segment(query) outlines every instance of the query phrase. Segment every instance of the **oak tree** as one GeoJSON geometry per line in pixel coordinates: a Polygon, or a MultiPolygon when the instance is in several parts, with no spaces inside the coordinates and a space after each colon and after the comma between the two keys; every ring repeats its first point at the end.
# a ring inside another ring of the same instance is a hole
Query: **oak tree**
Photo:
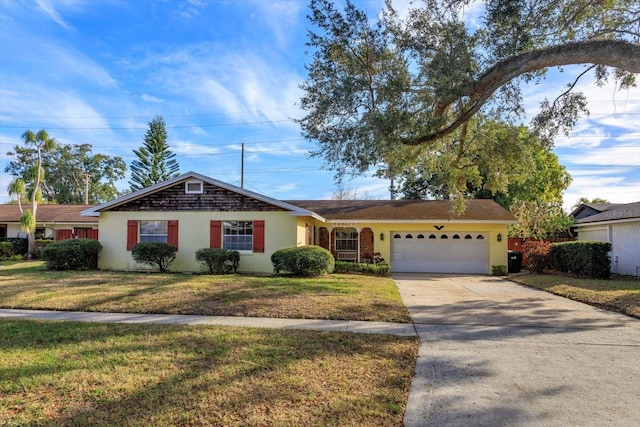
{"type": "MultiPolygon", "coordinates": [[[[326,164],[336,170],[338,178],[348,174],[361,174],[373,167],[385,167],[399,145],[409,146],[449,144],[465,136],[464,126],[480,113],[484,116],[502,120],[522,121],[523,106],[522,85],[542,83],[548,68],[572,66],[580,67],[580,77],[592,72],[598,85],[612,79],[620,89],[635,85],[635,74],[640,72],[640,3],[636,0],[593,1],[589,0],[485,0],[482,22],[472,23],[465,21],[463,12],[468,0],[424,0],[419,7],[413,7],[405,14],[399,13],[388,0],[383,11],[375,17],[369,16],[348,0],[342,11],[329,0],[311,0],[309,18],[314,27],[307,40],[313,57],[307,65],[308,77],[301,86],[304,92],[300,104],[307,114],[299,120],[303,136],[317,143],[319,147],[311,154],[324,158],[326,164]]],[[[575,81],[570,81],[566,91],[543,103],[541,112],[531,125],[546,144],[550,145],[558,132],[567,131],[587,109],[585,96],[574,91],[575,81]]]]}

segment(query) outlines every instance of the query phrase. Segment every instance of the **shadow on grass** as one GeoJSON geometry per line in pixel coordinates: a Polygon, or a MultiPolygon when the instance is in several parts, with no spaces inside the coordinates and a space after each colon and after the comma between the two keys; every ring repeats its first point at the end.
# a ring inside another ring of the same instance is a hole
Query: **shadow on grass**
{"type": "MultiPolygon", "coordinates": [[[[48,409],[35,415],[26,410],[5,421],[22,424],[79,426],[90,425],[260,425],[286,424],[325,425],[401,425],[402,413],[417,349],[415,340],[387,336],[369,337],[352,334],[305,331],[274,331],[243,328],[224,328],[146,325],[101,325],[70,322],[60,323],[13,320],[0,322],[1,342],[6,345],[4,353],[30,346],[30,360],[2,361],[9,368],[0,370],[0,385],[8,401],[25,401],[25,396],[32,396],[38,405],[48,409]]],[[[0,404],[0,425],[8,409],[0,404]]]]}
{"type": "Polygon", "coordinates": [[[149,273],[95,272],[49,272],[38,270],[29,272],[23,271],[9,278],[0,276],[0,307],[9,308],[100,312],[116,312],[264,317],[357,320],[397,321],[410,322],[406,307],[388,289],[395,290],[394,282],[368,278],[346,276],[311,278],[294,278],[278,276],[260,277],[239,275],[219,276],[149,273]]]}

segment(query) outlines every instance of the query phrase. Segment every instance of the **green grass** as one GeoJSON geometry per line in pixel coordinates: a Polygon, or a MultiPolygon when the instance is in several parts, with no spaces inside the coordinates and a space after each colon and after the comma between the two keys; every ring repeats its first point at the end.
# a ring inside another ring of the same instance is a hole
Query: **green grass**
{"type": "Polygon", "coordinates": [[[314,278],[299,278],[276,276],[229,275],[223,276],[97,271],[84,272],[62,271],[47,271],[41,262],[6,263],[0,270],[0,307],[9,308],[115,312],[185,314],[289,318],[331,319],[400,322],[410,322],[410,317],[392,279],[359,275],[337,274],[314,278]]]}
{"type": "Polygon", "coordinates": [[[510,278],[512,281],[586,303],[640,318],[640,280],[628,277],[615,277],[609,280],[577,278],[565,275],[544,275],[532,274],[530,275],[514,276],[510,278]]]}
{"type": "Polygon", "coordinates": [[[15,320],[1,320],[0,325],[0,425],[12,426],[35,425],[64,426],[163,426],[186,425],[217,426],[292,426],[296,425],[349,426],[401,426],[403,414],[417,355],[418,343],[416,338],[309,331],[262,330],[246,328],[163,325],[103,324],[15,320]]]}

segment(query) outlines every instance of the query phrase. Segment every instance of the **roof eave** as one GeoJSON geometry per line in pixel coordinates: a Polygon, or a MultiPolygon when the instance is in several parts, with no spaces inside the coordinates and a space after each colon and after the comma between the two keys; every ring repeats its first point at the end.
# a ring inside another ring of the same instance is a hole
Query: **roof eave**
{"type": "Polygon", "coordinates": [[[387,223],[391,224],[400,223],[469,223],[479,224],[477,223],[490,224],[517,224],[518,220],[475,220],[469,219],[465,220],[447,219],[396,219],[392,220],[388,219],[327,219],[326,223],[344,223],[348,222],[355,223],[387,223]]]}
{"type": "Polygon", "coordinates": [[[640,217],[634,217],[630,218],[625,218],[615,219],[603,220],[588,222],[576,222],[573,227],[592,226],[608,225],[610,224],[630,222],[636,222],[640,221],[640,217]]]}

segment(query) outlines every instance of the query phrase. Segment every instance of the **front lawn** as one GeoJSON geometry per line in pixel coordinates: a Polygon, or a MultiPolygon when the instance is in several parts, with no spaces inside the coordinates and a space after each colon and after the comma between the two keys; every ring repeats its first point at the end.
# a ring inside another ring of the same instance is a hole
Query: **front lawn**
{"type": "MultiPolygon", "coordinates": [[[[418,349],[418,338],[328,332],[171,325],[109,324],[15,320],[0,320],[0,425],[12,426],[33,425],[64,426],[170,426],[181,425],[226,426],[234,425],[253,426],[333,425],[340,426],[401,426],[418,349]]],[[[87,287],[97,286],[95,279],[84,282],[87,287]]],[[[82,291],[82,283],[74,283],[70,288],[82,291]]],[[[69,293],[58,286],[54,292],[69,293]]],[[[170,281],[162,275],[161,282],[170,281]]]]}
{"type": "Polygon", "coordinates": [[[42,262],[7,263],[0,268],[0,308],[11,308],[82,311],[184,314],[289,318],[331,319],[397,322],[411,322],[410,317],[392,279],[359,275],[335,274],[317,278],[299,278],[272,276],[229,275],[225,276],[98,271],[80,272],[67,271],[59,272],[46,270],[42,262]]]}
{"type": "Polygon", "coordinates": [[[531,275],[512,276],[509,280],[586,303],[640,318],[640,280],[629,277],[616,277],[609,280],[576,278],[571,276],[550,274],[546,275],[531,274],[531,275]]]}

